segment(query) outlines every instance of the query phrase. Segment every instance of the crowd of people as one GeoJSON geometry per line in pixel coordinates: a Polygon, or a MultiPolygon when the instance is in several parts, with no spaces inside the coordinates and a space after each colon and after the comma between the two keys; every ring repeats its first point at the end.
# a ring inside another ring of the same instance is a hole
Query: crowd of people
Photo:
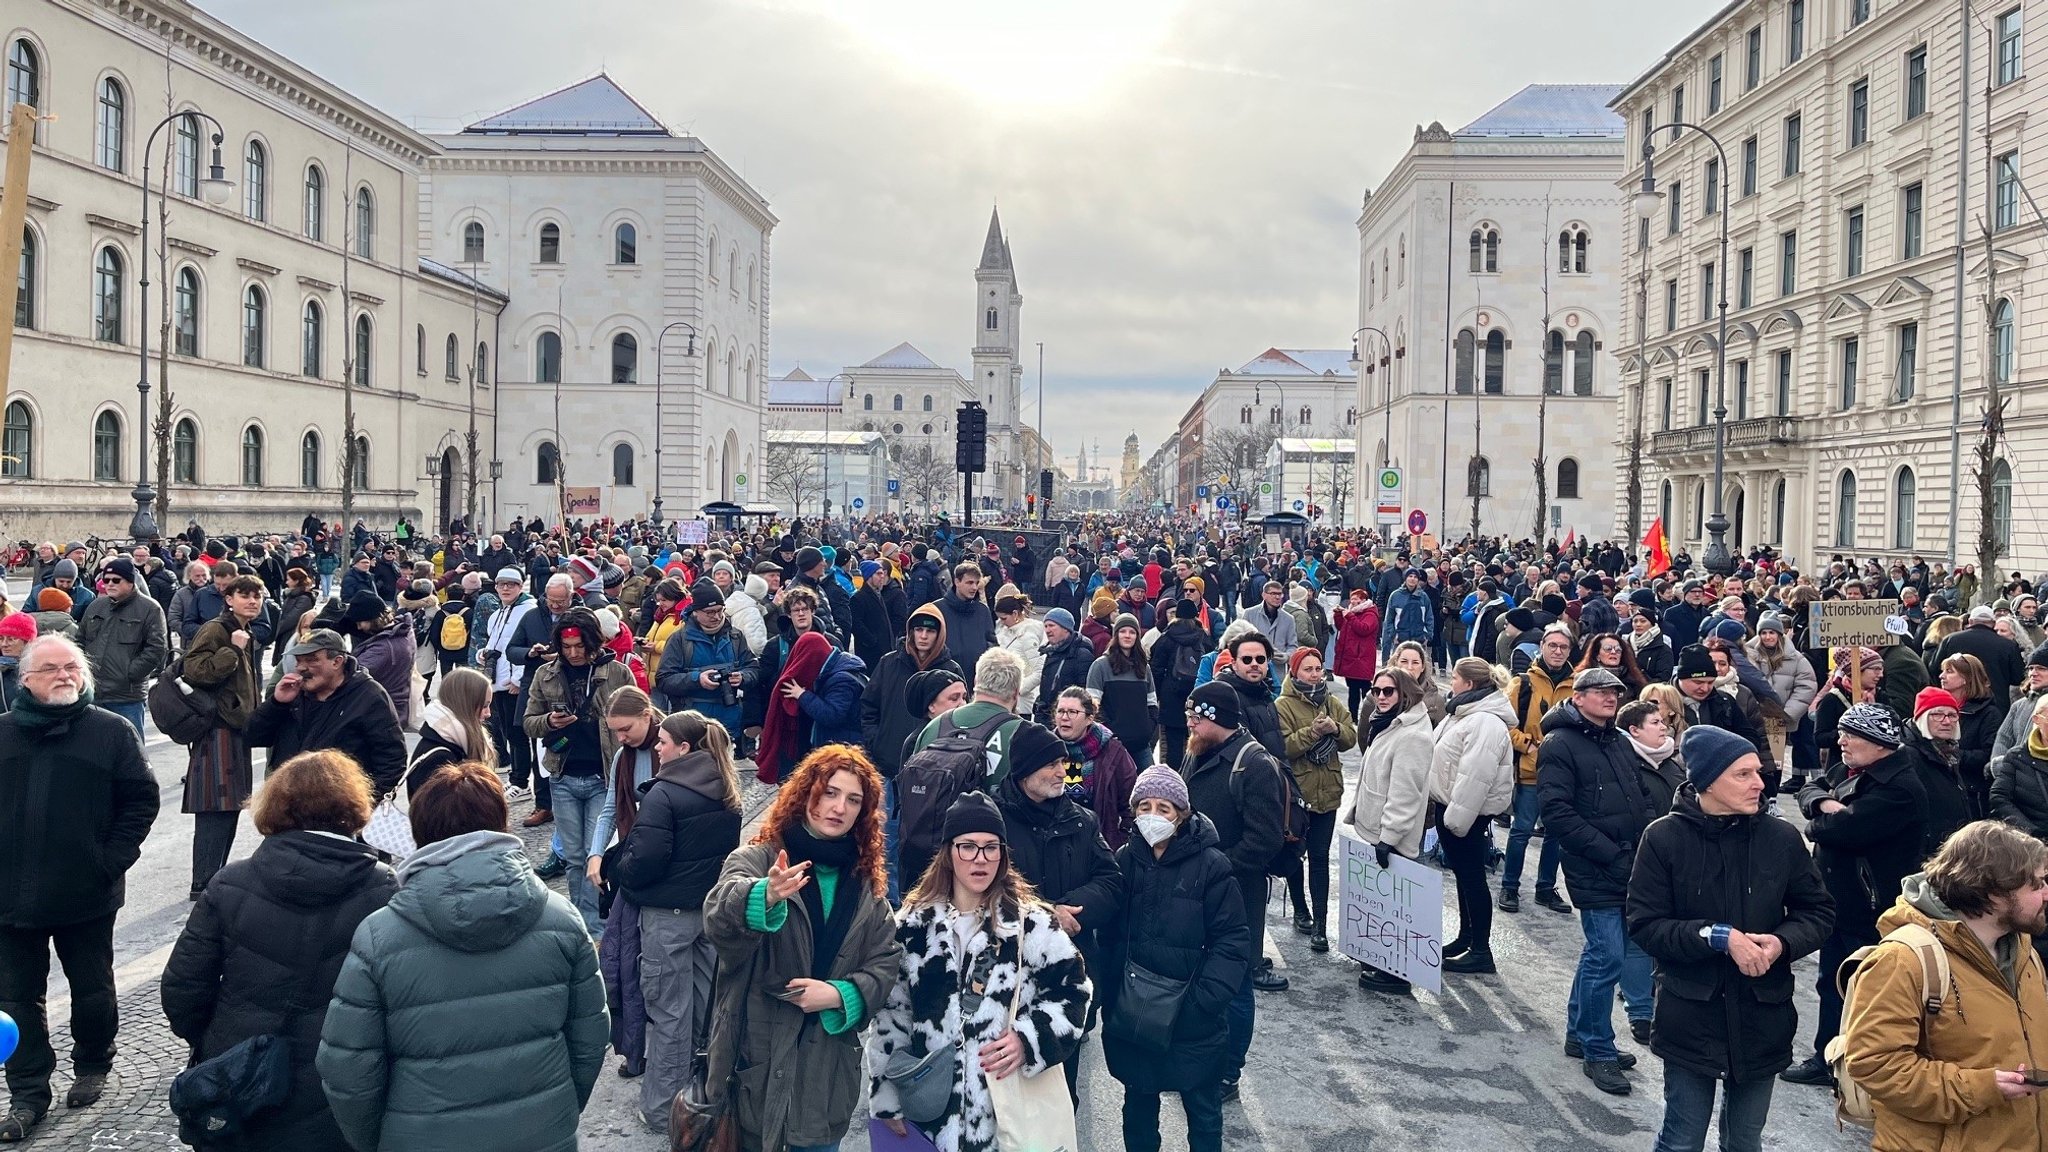
{"type": "MultiPolygon", "coordinates": [[[[727,1115],[752,1149],[834,1149],[861,1117],[947,1152],[994,1152],[1005,1116],[1057,1082],[1070,1122],[1084,1041],[1093,1035],[1123,1093],[1124,1147],[1158,1150],[1162,1096],[1178,1096],[1192,1149],[1217,1150],[1252,1047],[1259,997],[1290,990],[1266,937],[1273,893],[1312,954],[1331,952],[1331,858],[1341,831],[1377,857],[1443,867],[1456,889],[1441,971],[1463,980],[1496,977],[1495,914],[1521,915],[1531,840],[1536,908],[1576,918],[1583,937],[1560,1041],[1596,1090],[1625,1096],[1638,1061],[1614,1028],[1618,992],[1629,1042],[1663,1062],[1660,1152],[1702,1149],[1717,1106],[1725,1152],[1758,1150],[1776,1082],[1832,1086],[1881,1149],[2031,1147],[2047,1122],[2030,1044],[2048,1010],[2042,963],[2048,824],[2048,621],[2019,573],[1994,590],[1967,568],[1835,558],[1802,570],[1761,549],[1721,577],[1650,569],[1618,547],[1475,540],[1430,552],[1349,530],[1269,542],[1195,519],[1095,517],[1056,539],[893,518],[727,530],[687,546],[658,524],[516,522],[495,535],[345,532],[311,517],[292,535],[180,539],[112,554],[45,543],[0,588],[0,816],[20,831],[0,847],[0,1007],[21,1025],[0,1143],[28,1138],[52,1105],[53,1054],[43,1002],[53,944],[72,988],[72,1109],[104,1092],[115,1041],[113,926],[159,799],[142,747],[146,715],[186,750],[181,809],[193,817],[189,914],[162,980],[162,1011],[193,1057],[170,1102],[193,1142],[259,1148],[568,1147],[609,1052],[656,1131],[727,1115]],[[1885,645],[1832,649],[1813,643],[1810,606],[1834,599],[1887,601],[1885,645]],[[284,1070],[276,1098],[252,1104],[236,1071],[268,1059],[284,1070]],[[1817,1018],[1795,1012],[1793,962],[1816,956],[1817,1018]],[[510,825],[524,801],[523,827],[549,839],[536,860],[510,825]],[[245,808],[261,842],[229,864],[245,808]]],[[[1359,964],[1361,990],[1407,998],[1406,975],[1359,964]]]]}

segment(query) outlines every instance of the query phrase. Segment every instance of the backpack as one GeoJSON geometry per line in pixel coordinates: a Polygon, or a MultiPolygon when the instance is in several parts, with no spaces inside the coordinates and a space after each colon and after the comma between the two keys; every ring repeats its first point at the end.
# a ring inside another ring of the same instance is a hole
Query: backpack
{"type": "MultiPolygon", "coordinates": [[[[957,727],[950,713],[941,719],[944,728],[930,744],[908,756],[894,778],[899,814],[899,857],[904,860],[932,860],[942,846],[944,816],[956,798],[968,791],[982,788],[991,776],[988,752],[1001,727],[1018,719],[1006,710],[971,728],[957,727]]],[[[918,878],[905,874],[906,887],[918,878]]]]}
{"type": "MultiPolygon", "coordinates": [[[[1292,772],[1273,757],[1277,775],[1282,779],[1284,792],[1283,845],[1267,863],[1266,871],[1269,876],[1284,877],[1295,874],[1305,847],[1310,820],[1310,813],[1304,797],[1292,772]]],[[[1243,762],[1246,753],[1256,747],[1265,750],[1255,739],[1248,739],[1236,755],[1232,765],[1231,784],[1233,799],[1242,810],[1243,800],[1242,788],[1243,762]]]]}
{"type": "Polygon", "coordinates": [[[1176,638],[1174,657],[1169,674],[1175,681],[1193,684],[1199,676],[1200,663],[1203,653],[1198,647],[1181,639],[1176,638]]]}
{"type": "Polygon", "coordinates": [[[1844,1003],[1845,1030],[1827,1044],[1823,1055],[1834,1075],[1837,1125],[1875,1126],[1875,1108],[1866,1088],[1852,1079],[1848,1070],[1846,1019],[1863,965],[1883,944],[1895,942],[1908,946],[1921,963],[1922,1013],[1921,1022],[1924,1039],[1926,1018],[1940,1014],[1950,985],[1950,965],[1944,946],[1933,932],[1921,925],[1908,923],[1892,931],[1877,944],[1864,946],[1851,953],[1839,967],[1835,978],[1844,1003]]]}
{"type": "Polygon", "coordinates": [[[218,701],[212,691],[193,684],[183,676],[183,653],[176,657],[151,686],[146,695],[147,710],[157,729],[176,744],[189,746],[204,738],[218,723],[218,701]]]}
{"type": "Polygon", "coordinates": [[[439,646],[442,651],[460,651],[467,649],[469,637],[467,620],[463,612],[444,609],[439,634],[439,646]]]}

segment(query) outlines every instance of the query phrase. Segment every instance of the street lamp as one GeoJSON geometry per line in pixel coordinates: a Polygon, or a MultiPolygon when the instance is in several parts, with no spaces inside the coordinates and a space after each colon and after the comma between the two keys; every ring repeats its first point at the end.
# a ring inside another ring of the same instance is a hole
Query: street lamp
{"type": "MultiPolygon", "coordinates": [[[[1732,173],[1724,146],[1712,133],[1691,123],[1675,122],[1660,126],[1674,131],[1694,130],[1709,141],[1719,155],[1719,254],[1717,268],[1717,316],[1715,406],[1713,413],[1715,426],[1714,463],[1711,513],[1705,524],[1709,536],[1702,562],[1709,572],[1723,577],[1733,572],[1734,564],[1725,539],[1729,524],[1723,506],[1726,430],[1725,383],[1728,303],[1729,185],[1732,173]]],[[[1638,217],[1647,222],[1654,217],[1664,197],[1655,186],[1653,132],[1645,137],[1642,150],[1643,173],[1639,189],[1632,197],[1638,217]]]]}
{"type": "Polygon", "coordinates": [[[832,415],[839,402],[839,395],[831,387],[843,378],[847,383],[845,395],[850,398],[856,379],[848,373],[843,371],[833,375],[826,382],[831,402],[826,407],[826,425],[824,442],[821,446],[821,468],[822,520],[829,520],[831,503],[830,499],[829,470],[831,449],[832,415]]]}
{"type": "Polygon", "coordinates": [[[140,544],[161,535],[150,508],[157,495],[149,482],[148,445],[148,398],[151,387],[148,374],[149,347],[147,315],[150,174],[148,158],[159,133],[170,124],[188,116],[197,119],[206,120],[213,125],[211,162],[207,174],[198,181],[198,192],[206,203],[217,208],[228,203],[235,185],[226,178],[221,152],[224,130],[217,119],[207,113],[195,111],[168,115],[151,131],[142,154],[141,207],[141,243],[138,250],[139,330],[138,420],[136,426],[139,458],[137,482],[132,494],[137,507],[129,527],[130,538],[140,544]]]}
{"type": "Polygon", "coordinates": [[[679,328],[687,331],[685,358],[694,358],[695,327],[683,321],[675,321],[665,326],[658,335],[655,387],[656,391],[655,466],[651,519],[658,534],[663,523],[661,486],[662,482],[663,410],[663,366],[665,362],[663,352],[665,340],[670,331],[679,328]]]}

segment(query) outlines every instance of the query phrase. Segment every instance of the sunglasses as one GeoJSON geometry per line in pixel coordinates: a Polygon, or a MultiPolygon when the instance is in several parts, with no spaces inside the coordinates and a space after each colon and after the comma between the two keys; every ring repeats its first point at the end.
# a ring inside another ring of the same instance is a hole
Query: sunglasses
{"type": "Polygon", "coordinates": [[[1269,658],[1265,656],[1241,656],[1235,658],[1236,662],[1242,664],[1252,664],[1263,665],[1268,663],[1269,658]]]}
{"type": "Polygon", "coordinates": [[[1395,687],[1380,687],[1376,686],[1371,689],[1371,693],[1375,696],[1393,697],[1399,695],[1399,689],[1395,687]]]}

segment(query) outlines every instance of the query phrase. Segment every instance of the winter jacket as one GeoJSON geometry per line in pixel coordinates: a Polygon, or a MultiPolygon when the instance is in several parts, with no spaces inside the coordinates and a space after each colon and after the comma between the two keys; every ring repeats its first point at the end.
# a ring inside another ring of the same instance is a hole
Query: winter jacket
{"type": "Polygon", "coordinates": [[[1078,633],[1073,633],[1062,643],[1049,645],[1042,649],[1044,657],[1037,701],[1031,717],[1042,725],[1051,726],[1052,702],[1068,687],[1085,687],[1093,664],[1097,656],[1086,640],[1078,633]]]}
{"type": "Polygon", "coordinates": [[[1142,665],[1121,673],[1112,670],[1112,657],[1106,655],[1098,658],[1090,668],[1086,686],[1100,707],[1100,720],[1134,756],[1149,757],[1157,735],[1158,702],[1148,669],[1142,665]]]}
{"type": "Polygon", "coordinates": [[[0,838],[0,926],[39,928],[61,926],[100,918],[118,910],[125,901],[124,874],[135,864],[159,808],[159,790],[132,726],[114,713],[87,704],[73,719],[37,725],[17,699],[15,709],[0,717],[0,826],[10,830],[0,838]]]}
{"type": "MultiPolygon", "coordinates": [[[[1877,690],[1877,702],[1885,704],[1901,717],[1912,717],[1913,703],[1918,692],[1934,682],[1929,674],[1929,666],[1910,644],[1894,644],[1882,648],[1882,681],[1877,690]]],[[[1986,630],[1995,639],[2003,639],[1986,630]]]]}
{"type": "Polygon", "coordinates": [[[716,633],[706,633],[693,617],[668,637],[663,650],[658,688],[676,710],[694,709],[724,725],[729,733],[736,736],[741,728],[745,700],[765,691],[758,663],[759,651],[749,647],[742,634],[730,623],[716,633]],[[705,688],[700,679],[706,671],[719,671],[734,679],[742,698],[728,708],[722,687],[705,688]]]}
{"type": "Polygon", "coordinates": [[[1333,615],[1337,634],[1333,670],[1347,681],[1358,680],[1369,682],[1375,676],[1379,654],[1378,641],[1380,619],[1378,607],[1369,601],[1357,608],[1339,607],[1333,615]]]}
{"type": "Polygon", "coordinates": [[[1640,635],[1632,631],[1623,637],[1630,644],[1646,683],[1666,683],[1671,681],[1675,673],[1676,655],[1668,639],[1660,629],[1653,628],[1649,633],[1640,635]]]}
{"type": "Polygon", "coordinates": [[[251,747],[269,747],[271,763],[281,764],[302,752],[330,748],[350,755],[370,779],[373,795],[384,796],[398,785],[406,769],[405,743],[391,701],[382,687],[351,660],[342,683],[325,702],[314,700],[304,689],[291,703],[281,703],[271,696],[257,706],[244,733],[251,747]]]}
{"type": "Polygon", "coordinates": [[[2030,745],[2023,741],[1994,765],[1990,794],[1990,812],[1992,817],[2014,825],[2039,838],[2048,839],[2048,761],[2035,756],[2030,745]]]}
{"type": "Polygon", "coordinates": [[[976,664],[982,653],[997,645],[995,622],[989,606],[981,600],[966,600],[956,591],[950,590],[936,601],[946,623],[945,635],[948,653],[960,666],[971,694],[976,664]]]}
{"type": "Polygon", "coordinates": [[[2048,1094],[2007,1101],[1994,1084],[1994,1070],[2036,1065],[2047,1045],[2048,992],[2039,955],[2023,936],[2000,941],[2014,954],[2016,981],[2008,983],[1995,957],[1966,925],[1941,906],[1918,874],[1905,879],[1900,899],[1882,914],[1875,931],[1883,934],[1910,922],[1933,931],[1947,952],[1951,979],[1940,1012],[1925,1010],[1921,962],[1910,949],[1897,945],[1883,946],[1862,964],[1855,1001],[1843,1010],[1849,1074],[1868,1090],[1876,1109],[1872,1152],[1946,1152],[2039,1148],[2048,1129],[2048,1094]]]}
{"type": "Polygon", "coordinates": [[[1510,810],[1517,774],[1510,734],[1516,719],[1504,694],[1490,688],[1481,696],[1456,707],[1435,731],[1429,783],[1430,799],[1443,806],[1443,823],[1453,835],[1466,836],[1477,820],[1510,810]]]}
{"type": "Polygon", "coordinates": [[[550,1152],[574,1150],[580,1113],[602,1068],[610,1027],[596,952],[580,916],[563,896],[550,893],[534,873],[522,842],[503,832],[475,832],[421,847],[401,868],[399,892],[359,925],[335,986],[315,1063],[336,1121],[353,1148],[425,1152],[463,1152],[482,1147],[550,1152]]]}
{"type": "Polygon", "coordinates": [[[1284,764],[1287,760],[1285,738],[1280,726],[1274,703],[1281,689],[1281,682],[1274,678],[1247,680],[1234,674],[1220,678],[1238,691],[1242,727],[1251,732],[1274,758],[1284,764]]]}
{"type": "Polygon", "coordinates": [[[1689,726],[1696,724],[1709,724],[1731,732],[1750,742],[1760,759],[1762,773],[1768,780],[1776,777],[1778,770],[1753,697],[1745,697],[1743,688],[1739,684],[1731,687],[1715,687],[1702,700],[1694,701],[1680,690],[1689,726]]]}
{"type": "Polygon", "coordinates": [[[359,924],[397,892],[397,879],[368,846],[339,835],[294,830],[265,837],[250,858],[225,865],[198,899],[174,947],[160,982],[161,1006],[173,1032],[190,1044],[197,1059],[211,1059],[255,1035],[286,1035],[292,1072],[290,1093],[281,1108],[261,1114],[230,1149],[288,1152],[349,1152],[323,1091],[315,1059],[334,985],[359,924]]]}
{"type": "Polygon", "coordinates": [[[1960,712],[1959,737],[1959,773],[1966,789],[1980,796],[1984,795],[1989,785],[1991,755],[1999,727],[2007,708],[1989,696],[1966,699],[1960,712]]]}
{"type": "Polygon", "coordinates": [[[729,625],[745,636],[752,651],[758,654],[767,648],[772,630],[767,614],[762,605],[766,600],[768,592],[766,581],[759,576],[750,574],[742,588],[726,595],[726,614],[729,625]]]}
{"type": "Polygon", "coordinates": [[[1640,763],[1624,735],[1612,723],[1597,725],[1585,718],[1569,700],[1545,716],[1538,760],[1538,798],[1546,835],[1556,836],[1573,903],[1583,909],[1618,908],[1624,904],[1636,844],[1651,821],[1665,814],[1657,798],[1644,781],[1640,763]]]}
{"type": "Polygon", "coordinates": [[[473,758],[466,747],[467,735],[459,719],[437,700],[426,707],[418,730],[419,738],[411,752],[405,776],[408,797],[415,796],[431,777],[441,769],[473,758]]]}
{"type": "Polygon", "coordinates": [[[1506,693],[1515,721],[1511,722],[1510,739],[1517,756],[1517,783],[1533,786],[1537,783],[1537,755],[1543,736],[1543,722],[1552,710],[1570,699],[1576,674],[1570,667],[1553,671],[1538,661],[1530,666],[1528,671],[1512,680],[1506,693]]]}
{"type": "MultiPolygon", "coordinates": [[[[929,717],[911,712],[906,702],[906,689],[909,678],[923,670],[907,647],[900,647],[883,657],[871,671],[860,704],[861,744],[885,778],[893,778],[901,768],[905,740],[925,727],[929,717]]],[[[946,655],[942,642],[928,667],[949,670],[956,676],[961,674],[958,664],[946,655]]],[[[936,616],[936,609],[920,608],[919,613],[936,616]]]]}
{"type": "Polygon", "coordinates": [[[1767,678],[1782,708],[1788,731],[1797,728],[1810,709],[1818,692],[1818,682],[1812,666],[1800,652],[1789,647],[1789,638],[1786,646],[1781,652],[1782,660],[1772,664],[1754,641],[1748,646],[1747,656],[1757,670],[1767,678]]]}
{"type": "Polygon", "coordinates": [[[1197,620],[1172,619],[1161,631],[1148,653],[1154,687],[1160,710],[1162,724],[1171,727],[1183,727],[1186,701],[1196,685],[1193,677],[1176,677],[1175,668],[1182,651],[1191,652],[1198,668],[1201,656],[1213,649],[1214,641],[1197,620]]]}
{"type": "Polygon", "coordinates": [[[847,934],[830,966],[830,980],[854,990],[838,1021],[805,1013],[776,995],[793,979],[811,977],[815,932],[803,899],[792,899],[777,907],[774,925],[755,916],[765,912],[765,877],[781,845],[766,843],[743,846],[729,855],[704,907],[704,931],[717,949],[719,960],[707,1082],[724,1086],[731,1072],[735,1044],[740,1048],[738,1115],[749,1147],[772,1148],[833,1143],[844,1136],[858,1101],[863,1067],[859,1033],[897,988],[903,954],[888,904],[863,875],[841,875],[833,899],[858,899],[847,934]],[[745,1036],[733,1035],[743,1017],[745,1036]]]}
{"type": "Polygon", "coordinates": [[[1227,1041],[1226,1010],[1251,965],[1251,935],[1243,899],[1210,821],[1199,812],[1190,814],[1159,856],[1140,838],[1126,844],[1115,857],[1123,888],[1123,909],[1106,941],[1106,963],[1099,968],[1098,987],[1104,1021],[1115,1019],[1126,964],[1135,964],[1163,978],[1190,982],[1175,1019],[1172,1045],[1163,1053],[1118,1038],[1107,1025],[1103,1030],[1103,1053],[1112,1075],[1130,1092],[1147,1094],[1205,1088],[1220,1082],[1226,1071],[1227,1041]]]}
{"type": "Polygon", "coordinates": [[[1793,962],[1821,948],[1833,923],[1833,906],[1801,835],[1790,823],[1764,815],[1710,816],[1689,787],[1680,795],[1671,813],[1652,822],[1642,835],[1627,888],[1626,919],[1632,939],[1655,961],[1658,988],[1650,1049],[1664,1061],[1699,1075],[1740,1083],[1767,1080],[1789,1067],[1796,1030],[1793,962]],[[1725,923],[1737,931],[1778,936],[1784,949],[1761,978],[1743,975],[1729,955],[1700,936],[1700,928],[1725,923]]]}
{"type": "Polygon", "coordinates": [[[1427,709],[1419,703],[1398,715],[1389,727],[1373,738],[1366,753],[1348,822],[1355,833],[1368,845],[1385,844],[1403,857],[1419,857],[1428,816],[1433,734],[1427,709]]]}
{"type": "Polygon", "coordinates": [[[153,599],[136,588],[124,601],[116,602],[112,596],[97,596],[83,611],[77,639],[92,663],[95,699],[103,704],[142,702],[149,681],[163,669],[168,656],[166,625],[162,610],[153,599]]]}
{"type": "Polygon", "coordinates": [[[1325,681],[1323,698],[1313,705],[1291,677],[1284,685],[1274,708],[1284,736],[1286,760],[1309,810],[1316,813],[1333,812],[1341,805],[1344,785],[1339,753],[1357,747],[1358,735],[1355,720],[1348,707],[1325,681]],[[1323,739],[1311,727],[1317,716],[1328,716],[1336,725],[1334,748],[1324,763],[1310,761],[1308,752],[1323,739]]]}
{"type": "Polygon", "coordinates": [[[1264,604],[1260,604],[1243,612],[1240,617],[1254,625],[1258,633],[1268,640],[1274,662],[1284,667],[1291,653],[1298,643],[1297,631],[1294,619],[1283,607],[1269,611],[1264,604]]]}
{"type": "Polygon", "coordinates": [[[694,751],[660,766],[653,779],[639,789],[640,802],[616,872],[625,897],[638,907],[700,911],[727,857],[739,845],[742,820],[738,809],[726,803],[726,785],[715,758],[710,752],[694,751]]]}
{"type": "MultiPolygon", "coordinates": [[[[551,710],[568,705],[568,678],[558,658],[547,661],[536,672],[526,693],[522,724],[525,735],[542,743],[543,766],[552,778],[561,775],[564,753],[550,746],[557,731],[549,722],[551,710]]],[[[617,751],[617,743],[605,719],[612,696],[618,689],[634,685],[631,672],[605,649],[597,649],[598,657],[588,665],[590,683],[577,719],[595,722],[599,748],[599,764],[610,765],[617,751]]]]}
{"type": "Polygon", "coordinates": [[[1082,931],[1073,937],[1091,973],[1101,969],[1099,934],[1116,924],[1122,912],[1122,875],[1099,827],[1097,814],[1064,793],[1043,803],[1025,796],[1014,773],[996,784],[992,793],[1004,816],[1011,863],[1044,901],[1052,904],[1076,906],[1082,931]]]}
{"type": "Polygon", "coordinates": [[[1850,777],[1840,765],[1827,779],[1810,784],[1798,795],[1799,808],[1808,818],[1807,837],[1815,845],[1815,859],[1837,907],[1836,933],[1858,944],[1876,939],[1874,926],[1880,913],[1897,901],[1902,879],[1920,868],[1927,800],[1916,770],[1913,753],[1901,748],[1850,777]],[[1848,807],[1828,815],[1817,812],[1820,801],[1833,798],[1848,807]]]}
{"type": "Polygon", "coordinates": [[[381,685],[391,700],[401,729],[411,729],[417,718],[411,715],[412,684],[417,651],[411,613],[402,614],[392,625],[368,637],[359,637],[353,641],[353,653],[358,666],[381,685]]]}
{"type": "Polygon", "coordinates": [[[868,683],[867,668],[859,657],[844,651],[834,651],[824,660],[812,688],[799,697],[798,708],[808,725],[798,744],[797,761],[816,748],[835,743],[858,746],[862,736],[860,721],[861,701],[868,683]]]}
{"type": "Polygon", "coordinates": [[[243,648],[236,648],[231,637],[243,625],[230,613],[224,612],[222,616],[206,624],[194,636],[183,657],[183,673],[192,683],[210,690],[216,702],[218,719],[221,725],[235,731],[244,731],[258,702],[260,689],[257,665],[261,651],[252,636],[243,648]]]}
{"type": "Polygon", "coordinates": [[[1015,711],[1022,715],[1031,715],[1034,711],[1045,662],[1044,650],[1046,638],[1042,623],[1026,614],[1015,626],[997,625],[996,632],[997,645],[1018,656],[1023,663],[1024,673],[1015,711]]]}
{"type": "Polygon", "coordinates": [[[1217,833],[1217,846],[1229,860],[1232,871],[1242,879],[1257,880],[1248,890],[1264,891],[1263,882],[1267,866],[1283,846],[1286,821],[1287,790],[1280,774],[1286,768],[1241,727],[1226,741],[1205,751],[1180,769],[1188,787],[1192,810],[1207,817],[1217,833]],[[1242,749],[1241,769],[1236,767],[1242,749]]]}
{"type": "Polygon", "coordinates": [[[1931,857],[1952,833],[1971,821],[1971,807],[1957,765],[1941,754],[1931,739],[1921,735],[1916,726],[1908,725],[1906,729],[1906,749],[1913,753],[1915,770],[1927,797],[1922,836],[1922,857],[1931,857]]]}
{"type": "MultiPolygon", "coordinates": [[[[2025,682],[2026,654],[2016,642],[2000,635],[1990,625],[1968,625],[1943,640],[1934,657],[1925,662],[1930,671],[1938,669],[1942,661],[1954,654],[1973,654],[1982,662],[1991,686],[1991,698],[2001,704],[2009,703],[2014,688],[2025,682]]],[[[1901,715],[1912,715],[1909,710],[1901,715]]]]}
{"type": "Polygon", "coordinates": [[[1434,592],[1426,585],[1410,593],[1405,586],[1396,589],[1386,599],[1386,609],[1382,616],[1379,648],[1383,660],[1399,642],[1413,640],[1428,646],[1434,631],[1436,609],[1434,592]]]}
{"type": "Polygon", "coordinates": [[[2032,716],[2041,694],[2028,691],[2013,701],[2001,723],[1993,744],[1991,762],[1994,767],[2012,748],[2025,744],[2032,729],[2032,716]]]}
{"type": "Polygon", "coordinates": [[[888,606],[879,588],[867,584],[852,595],[849,607],[852,651],[870,664],[877,662],[894,647],[900,637],[892,635],[888,606]]]}

